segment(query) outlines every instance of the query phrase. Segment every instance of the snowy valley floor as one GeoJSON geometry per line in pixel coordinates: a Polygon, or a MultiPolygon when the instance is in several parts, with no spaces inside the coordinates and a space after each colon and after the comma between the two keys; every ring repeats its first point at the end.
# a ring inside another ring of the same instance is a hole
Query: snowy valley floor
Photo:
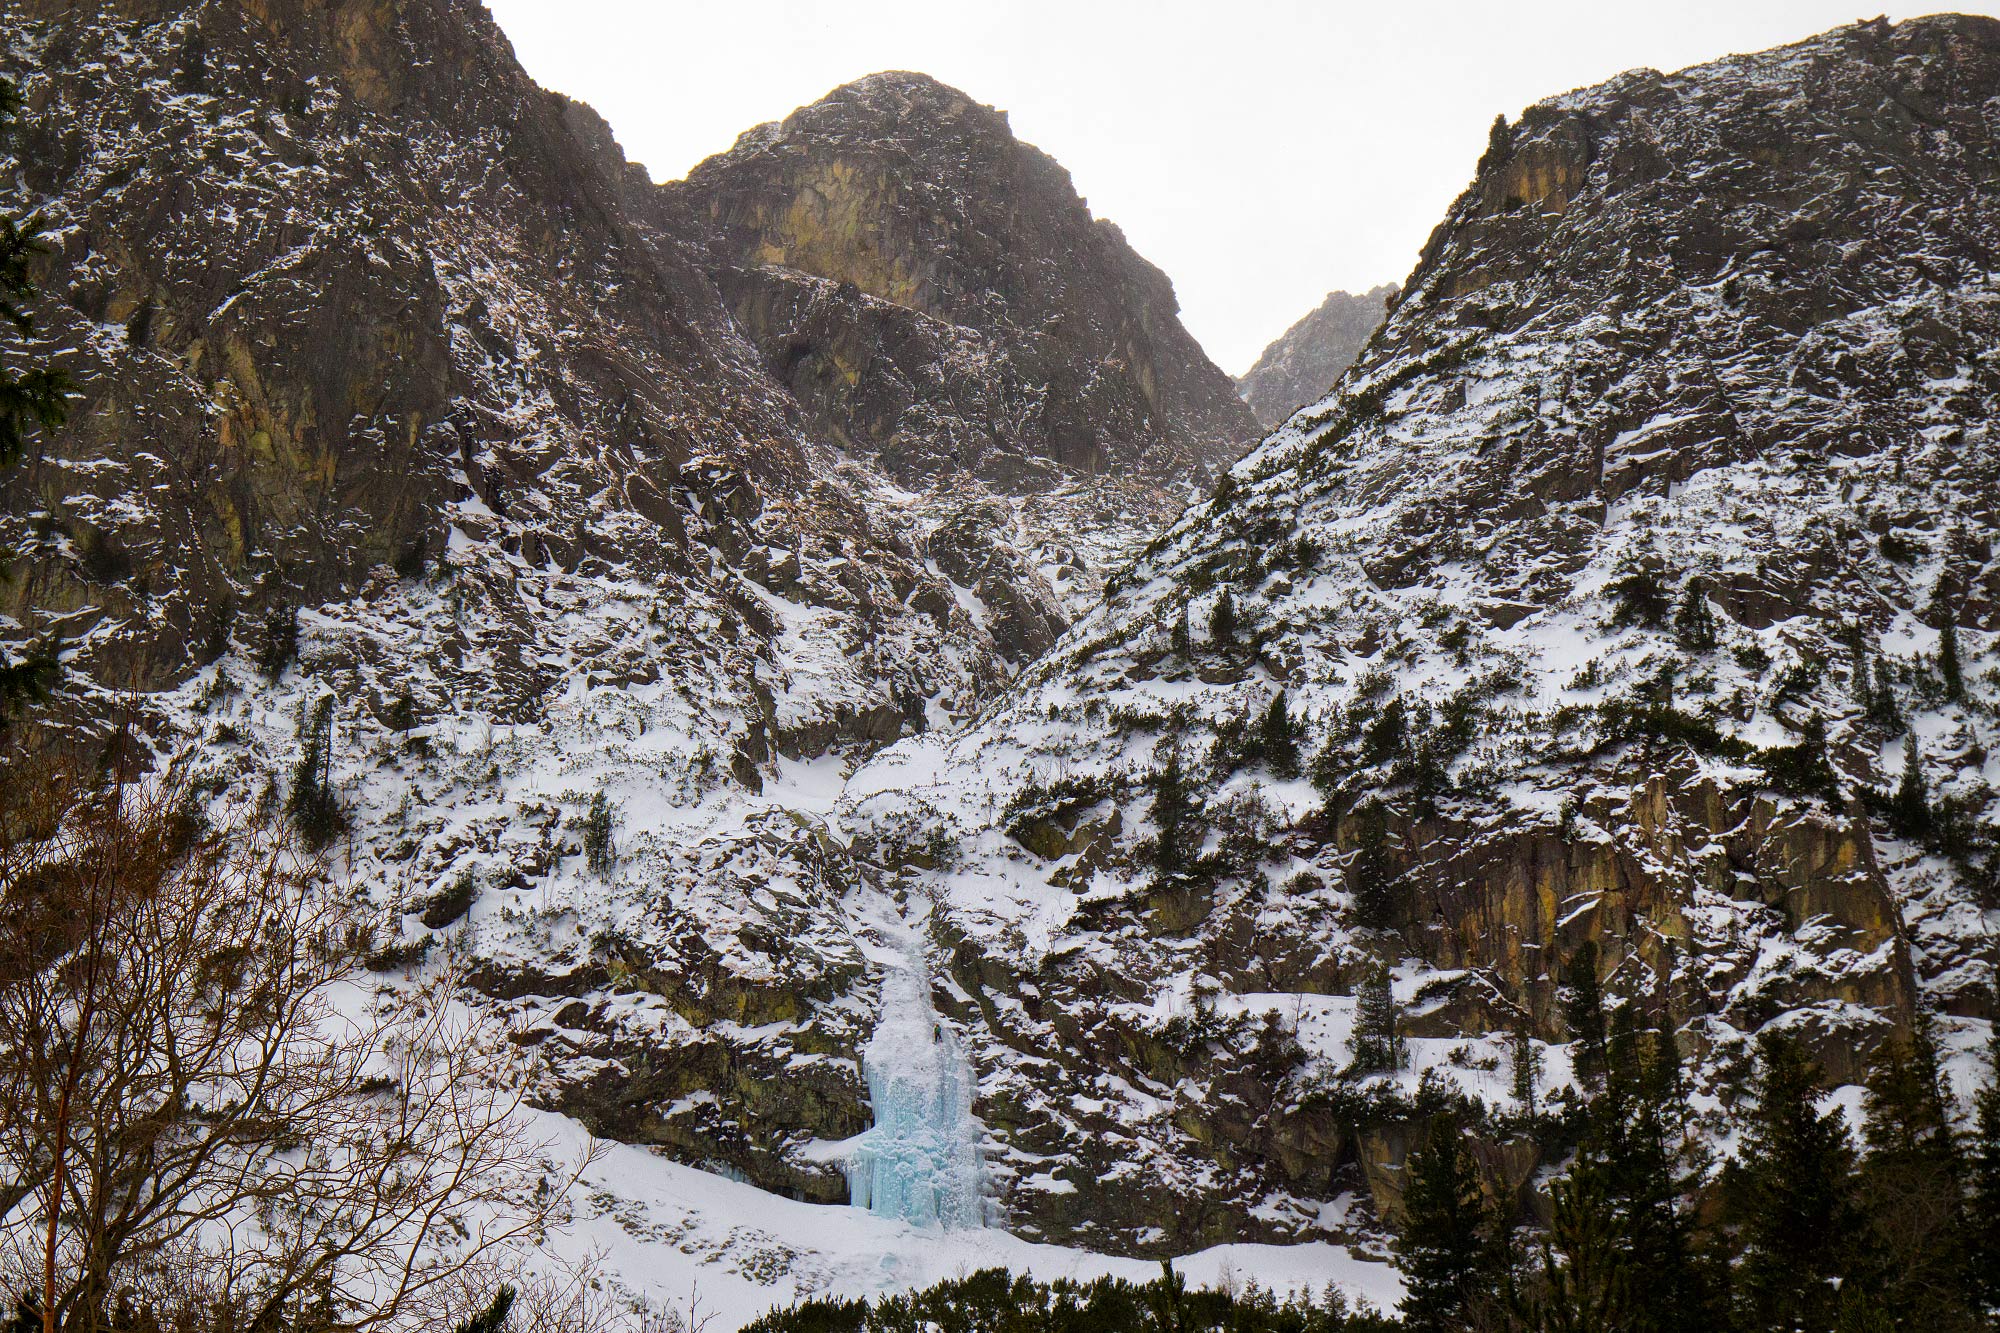
{"type": "MultiPolygon", "coordinates": [[[[996,1266],[1044,1280],[1117,1276],[1143,1281],[1158,1275],[1157,1264],[1021,1240],[1002,1229],[927,1231],[848,1207],[805,1204],[670,1161],[645,1148],[618,1145],[592,1165],[573,1196],[574,1222],[549,1238],[548,1256],[571,1263],[595,1257],[615,1285],[655,1306],[716,1316],[709,1333],[736,1329],[773,1307],[815,1295],[870,1296],[914,1288],[996,1266]]],[[[1314,1243],[1292,1246],[1238,1244],[1215,1247],[1175,1260],[1175,1268],[1196,1286],[1259,1285],[1268,1289],[1320,1291],[1331,1281],[1351,1299],[1391,1309],[1401,1297],[1401,1283],[1392,1266],[1353,1255],[1344,1246],[1314,1243]]],[[[572,1121],[545,1113],[537,1126],[549,1139],[580,1148],[583,1136],[572,1121]]]]}

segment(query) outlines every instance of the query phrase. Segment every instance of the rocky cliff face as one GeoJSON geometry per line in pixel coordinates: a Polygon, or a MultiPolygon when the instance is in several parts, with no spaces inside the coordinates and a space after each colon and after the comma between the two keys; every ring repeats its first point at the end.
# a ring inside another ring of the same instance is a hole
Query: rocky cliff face
{"type": "Polygon", "coordinates": [[[915,489],[942,477],[970,475],[1005,493],[1046,489],[1055,478],[1125,472],[1171,487],[1206,481],[1248,447],[1256,426],[1181,324],[1170,282],[1130,248],[1114,223],[1093,218],[1059,163],[1012,136],[1005,115],[921,74],[884,73],[845,86],[780,122],[751,129],[727,152],[701,164],[668,195],[708,227],[721,285],[760,350],[829,436],[878,461],[898,483],[915,489]]]}
{"type": "Polygon", "coordinates": [[[997,661],[896,530],[880,525],[816,455],[795,403],[765,375],[702,271],[661,227],[657,197],[591,114],[532,86],[483,12],[467,5],[134,6],[124,19],[57,6],[20,36],[32,124],[21,190],[42,204],[55,244],[39,275],[53,297],[43,336],[62,351],[84,390],[67,431],[8,492],[9,548],[22,556],[7,608],[27,632],[61,635],[78,689],[158,688],[259,635],[274,610],[341,599],[365,588],[402,601],[449,578],[463,624],[428,656],[451,665],[454,698],[518,722],[536,718],[554,679],[546,656],[565,632],[539,595],[550,584],[625,570],[655,597],[662,660],[709,664],[741,651],[744,668],[717,697],[716,742],[746,765],[885,708],[908,713],[923,698],[963,707],[1000,676],[997,661]],[[761,581],[823,610],[827,636],[868,659],[801,692],[751,674],[786,670],[784,630],[755,585],[761,581]]]}
{"type": "MultiPolygon", "coordinates": [[[[868,163],[867,229],[922,217],[882,258],[925,288],[843,286],[808,270],[719,260],[727,228],[626,161],[594,113],[532,85],[483,8],[469,0],[253,0],[84,7],[38,1],[11,9],[3,63],[21,82],[33,130],[4,177],[7,207],[42,211],[50,230],[39,335],[81,385],[69,426],[0,490],[7,637],[61,644],[67,669],[58,695],[23,731],[96,753],[116,716],[131,717],[141,744],[221,803],[283,800],[306,712],[332,700],[341,871],[380,905],[384,969],[463,959],[485,1000],[515,1015],[543,1097],[593,1126],[812,1199],[845,1197],[838,1166],[806,1149],[864,1127],[866,1094],[853,1057],[872,1020],[879,928],[845,903],[858,889],[852,858],[821,821],[849,763],[899,736],[969,714],[1085,607],[1153,518],[1248,439],[1247,416],[1175,321],[1167,283],[1082,210],[1055,165],[994,130],[999,117],[931,85],[937,116],[870,123],[914,154],[958,119],[981,129],[981,172],[1015,163],[1019,197],[937,195],[896,197],[896,173],[931,169],[850,143],[836,160],[868,163]],[[1060,272],[1013,268],[1020,241],[948,253],[1008,230],[1066,253],[1060,272]],[[581,850],[584,816],[600,796],[612,813],[614,856],[594,870],[581,850]],[[1036,378],[1059,376],[1106,416],[1101,432],[1036,378]],[[934,457],[928,484],[889,454],[934,457]]],[[[748,180],[725,196],[745,218],[764,208],[748,180]]],[[[897,78],[860,86],[901,98],[897,78]]]]}
{"type": "Polygon", "coordinates": [[[1329,392],[1381,323],[1398,289],[1391,283],[1357,294],[1337,290],[1266,348],[1252,367],[1235,381],[1240,394],[1266,428],[1282,424],[1299,406],[1319,400],[1329,392]]]}
{"type": "Polygon", "coordinates": [[[1967,18],[1868,26],[1669,77],[1646,72],[1536,106],[1496,139],[1363,359],[1128,561],[1131,520],[1225,457],[1241,415],[1171,322],[1171,295],[990,112],[923,80],[866,79],[662,191],[621,158],[600,120],[528,83],[482,10],[459,0],[276,0],[86,9],[33,0],[9,47],[39,129],[7,190],[51,219],[43,331],[84,387],[71,427],[1,494],[9,635],[67,644],[69,681],[43,725],[93,739],[110,704],[137,698],[144,742],[222,803],[281,799],[306,709],[332,699],[341,873],[380,903],[384,971],[450,956],[513,1022],[541,1098],[599,1130],[811,1200],[845,1197],[833,1147],[868,1122],[856,1053],[875,1019],[880,974],[929,941],[939,1007],[966,1031],[1001,1204],[1019,1231],[1157,1253],[1205,1240],[1345,1235],[1393,1208],[1407,1125],[1441,1097],[1484,1098],[1489,1185],[1518,1187],[1541,1151],[1512,1113],[1503,1048],[1526,1031],[1556,1086],[1571,1077],[1563,975],[1592,959],[1608,991],[1677,1034],[1708,1117],[1742,1093],[1749,1036],[1772,1023],[1800,1030],[1842,1082],[1924,1002],[1963,1047],[1985,1022],[1999,655],[1993,162],[2000,24],[1967,18]],[[1390,965],[1416,1063],[1393,1077],[1346,1071],[1358,984],[1390,965]],[[1910,750],[1927,791],[1919,804],[1877,801],[1910,750]],[[612,822],[610,855],[587,857],[583,829],[598,797],[612,822]],[[1062,637],[1006,694],[1009,665],[1062,637]],[[1065,632],[1112,566],[1111,596],[1065,632]],[[984,708],[964,734],[911,736],[984,708]]]}
{"type": "Polygon", "coordinates": [[[968,1029],[1009,1206],[1029,1230],[1166,1250],[1225,1237],[1311,1235],[1393,1209],[1405,1126],[1441,1098],[1481,1098],[1489,1188],[1515,1190],[1538,1160],[1506,1078],[1509,1034],[1528,1033],[1554,1087],[1571,1078],[1564,981],[1585,965],[1643,1024],[1674,1031],[1708,1119],[1743,1095],[1751,1035],[1775,1024],[1806,1037],[1836,1084],[1857,1080],[1878,1040],[1929,1004],[1959,1050],[1981,1038],[1995,909],[2000,717],[2000,467],[1991,99],[2000,91],[2000,23],[1942,18],[1844,28],[1812,42],[1668,75],[1643,71],[1533,107],[1496,136],[1374,341],[1332,395],[1294,416],[1150,545],[1105,601],[973,728],[880,754],[848,787],[855,844],[926,902],[947,1007],[968,1029]],[[1379,1076],[1347,1067],[1360,981],[1389,966],[1414,1050],[1411,1069],[1379,1076]],[[899,855],[916,827],[950,832],[922,865],[899,855]],[[1908,753],[1928,796],[1896,809],[1908,753]]]}
{"type": "Polygon", "coordinates": [[[1013,137],[1005,115],[921,74],[883,73],[844,86],[780,122],[757,127],[664,193],[707,238],[711,268],[730,308],[773,376],[791,390],[815,432],[920,497],[924,549],[957,584],[973,592],[1010,661],[1032,661],[1099,592],[1101,577],[1250,445],[1257,425],[1179,322],[1171,283],[1130,248],[1115,225],[1092,216],[1059,163],[1013,137]]]}

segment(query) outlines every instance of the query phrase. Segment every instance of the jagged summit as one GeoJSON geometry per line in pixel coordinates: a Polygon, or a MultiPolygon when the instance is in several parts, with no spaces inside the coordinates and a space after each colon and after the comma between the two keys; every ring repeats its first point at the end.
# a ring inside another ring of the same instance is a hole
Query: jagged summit
{"type": "Polygon", "coordinates": [[[885,72],[846,85],[700,165],[668,191],[690,214],[706,221],[723,286],[743,324],[827,432],[913,485],[963,468],[1005,491],[1127,470],[1159,486],[1185,486],[1233,460],[1256,434],[1255,422],[1179,322],[1170,282],[1131,250],[1115,227],[1094,220],[1061,165],[1011,134],[1004,115],[924,75],[885,72]]]}
{"type": "Polygon", "coordinates": [[[998,132],[1009,134],[1006,113],[975,101],[968,94],[923,72],[889,69],[864,76],[834,88],[817,101],[796,110],[781,123],[787,127],[810,128],[823,133],[859,132],[863,122],[872,120],[878,128],[895,128],[923,121],[925,128],[960,125],[959,133],[969,136],[998,132]]]}
{"type": "Polygon", "coordinates": [[[1397,288],[1387,283],[1362,293],[1330,292],[1319,306],[1295,323],[1265,349],[1250,369],[1237,379],[1238,391],[1267,428],[1281,424],[1297,407],[1325,396],[1381,323],[1397,288]]]}
{"type": "Polygon", "coordinates": [[[844,148],[902,147],[912,166],[922,159],[1019,149],[1034,155],[1050,174],[1073,192],[1068,172],[1051,157],[1014,139],[1006,112],[977,101],[968,94],[925,73],[897,70],[877,72],[845,83],[780,119],[760,124],[743,132],[729,151],[704,160],[690,172],[690,180],[710,166],[743,152],[788,145],[793,151],[836,152],[844,148]]]}
{"type": "MultiPolygon", "coordinates": [[[[2000,895],[2000,511],[2000,304],[1993,98],[2000,93],[2000,22],[1946,16],[1846,27],[1804,43],[1669,74],[1637,73],[1541,103],[1502,127],[1362,358],[1158,537],[1097,608],[968,732],[891,748],[853,778],[848,826],[893,846],[913,828],[950,830],[939,871],[908,871],[950,956],[950,1012],[965,1023],[1023,1213],[1055,1233],[1102,1227],[1140,1244],[1246,1234],[1313,1235],[1349,1190],[1393,1211],[1420,1071],[1502,1107],[1508,1034],[1529,1032],[1558,1083],[1570,1077],[1565,978],[1587,965],[1613,996],[1675,1033],[1711,1129],[1740,1091],[1753,1035],[1772,1027],[1804,1038],[1836,1084],[1857,1082],[1877,1044],[1930,1006],[1958,1053],[1983,1041],[2000,895]],[[1415,1062],[1396,1075],[1345,1074],[1360,982],[1390,963],[1415,1062]],[[1084,1139],[1098,1144],[1093,1164],[1047,1164],[1084,1139]]],[[[1480,1148],[1490,1184],[1517,1189],[1539,1163],[1534,1148],[1502,1133],[1480,1148]]]]}
{"type": "Polygon", "coordinates": [[[977,131],[959,123],[962,113],[973,108],[997,119],[999,129],[1006,133],[1006,114],[976,103],[967,95],[926,74],[910,71],[883,71],[846,82],[780,120],[764,122],[740,132],[730,152],[763,147],[794,133],[811,132],[835,136],[899,130],[915,120],[925,130],[949,135],[977,131]]]}

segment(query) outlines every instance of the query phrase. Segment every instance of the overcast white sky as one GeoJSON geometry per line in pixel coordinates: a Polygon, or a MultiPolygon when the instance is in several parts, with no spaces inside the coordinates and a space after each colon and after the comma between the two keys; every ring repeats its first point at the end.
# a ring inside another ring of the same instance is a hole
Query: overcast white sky
{"type": "MultiPolygon", "coordinates": [[[[1224,370],[1242,372],[1266,344],[1338,286],[1354,290],[1404,278],[1429,231],[1470,177],[1493,116],[1641,65],[1665,70],[1797,39],[1856,18],[1861,0],[1522,0],[984,0],[488,0],[529,72],[543,84],[593,104],[658,180],[676,179],[754,124],[779,118],[844,82],[882,69],[919,69],[1009,112],[1015,133],[1062,161],[1096,214],[1116,220],[1136,248],[1174,279],[1186,323],[1224,370]]],[[[1891,19],[1929,11],[1922,6],[1889,10],[1891,19]]],[[[1993,2],[1960,7],[1993,14],[1993,2]]]]}

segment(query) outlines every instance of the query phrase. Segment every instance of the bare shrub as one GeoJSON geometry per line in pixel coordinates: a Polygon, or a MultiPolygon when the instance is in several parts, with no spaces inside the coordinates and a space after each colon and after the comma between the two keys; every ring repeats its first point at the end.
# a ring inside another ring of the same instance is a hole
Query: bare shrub
{"type": "Polygon", "coordinates": [[[507,1077],[512,1056],[497,1027],[453,1003],[454,975],[391,988],[360,969],[373,940],[353,896],[327,887],[319,860],[298,854],[269,821],[212,827],[184,786],[170,780],[90,786],[51,773],[34,796],[0,816],[0,1249],[0,1290],[19,1293],[47,1333],[153,1328],[337,1330],[440,1325],[464,1275],[543,1232],[581,1167],[551,1168],[547,1145],[531,1137],[507,1077]]]}

